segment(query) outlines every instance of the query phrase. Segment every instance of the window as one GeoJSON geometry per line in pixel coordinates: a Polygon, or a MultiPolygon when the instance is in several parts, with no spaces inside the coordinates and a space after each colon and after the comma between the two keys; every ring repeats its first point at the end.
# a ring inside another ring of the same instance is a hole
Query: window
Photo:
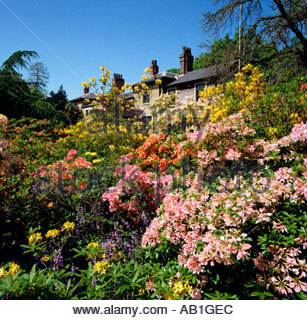
{"type": "Polygon", "coordinates": [[[196,102],[199,98],[199,92],[203,90],[206,86],[205,84],[200,84],[196,85],[196,102]]]}
{"type": "Polygon", "coordinates": [[[143,102],[144,104],[149,103],[150,103],[150,94],[146,92],[144,96],[143,94],[143,102]]]}
{"type": "Polygon", "coordinates": [[[168,89],[167,93],[170,94],[170,93],[174,93],[175,94],[176,93],[176,89],[174,88],[170,89],[168,89]]]}

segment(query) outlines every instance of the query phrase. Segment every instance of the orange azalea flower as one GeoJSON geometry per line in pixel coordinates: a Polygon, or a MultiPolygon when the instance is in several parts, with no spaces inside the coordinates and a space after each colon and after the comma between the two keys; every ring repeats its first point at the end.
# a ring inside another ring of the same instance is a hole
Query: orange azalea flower
{"type": "Polygon", "coordinates": [[[81,190],[86,189],[84,188],[88,185],[85,183],[81,183],[79,187],[80,187],[81,190]]]}

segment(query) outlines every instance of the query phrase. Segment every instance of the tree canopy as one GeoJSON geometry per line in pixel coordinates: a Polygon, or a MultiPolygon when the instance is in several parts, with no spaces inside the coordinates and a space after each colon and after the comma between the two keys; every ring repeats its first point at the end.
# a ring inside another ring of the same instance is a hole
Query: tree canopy
{"type": "Polygon", "coordinates": [[[29,70],[29,77],[28,81],[32,87],[33,87],[42,91],[43,92],[45,92],[50,75],[47,69],[42,62],[37,62],[35,63],[30,65],[29,70]]]}
{"type": "MultiPolygon", "coordinates": [[[[0,114],[4,114],[10,118],[21,118],[22,116],[31,117],[42,119],[46,118],[51,119],[56,123],[63,122],[69,122],[64,112],[56,109],[56,106],[47,101],[46,97],[41,90],[42,86],[41,80],[46,79],[40,71],[37,86],[31,85],[23,79],[22,74],[18,72],[21,69],[28,69],[32,59],[38,57],[38,54],[34,51],[17,51],[10,56],[6,61],[4,61],[0,69],[0,114]]],[[[62,96],[63,111],[67,99],[66,93],[61,86],[59,91],[62,96]]],[[[38,66],[38,71],[43,64],[38,63],[31,66],[38,66]]]]}
{"type": "Polygon", "coordinates": [[[53,105],[57,110],[64,111],[65,106],[68,101],[67,96],[67,94],[63,87],[63,85],[61,84],[57,92],[51,91],[50,93],[48,98],[47,96],[47,101],[53,104],[53,105]]]}
{"type": "Polygon", "coordinates": [[[249,37],[254,36],[254,37],[261,36],[264,42],[263,47],[274,51],[274,55],[281,57],[290,56],[298,61],[300,65],[307,65],[307,40],[306,36],[307,28],[307,4],[305,0],[215,0],[215,4],[220,5],[216,11],[204,13],[201,22],[204,33],[219,34],[226,27],[230,25],[238,26],[240,13],[243,28],[249,37]]]}

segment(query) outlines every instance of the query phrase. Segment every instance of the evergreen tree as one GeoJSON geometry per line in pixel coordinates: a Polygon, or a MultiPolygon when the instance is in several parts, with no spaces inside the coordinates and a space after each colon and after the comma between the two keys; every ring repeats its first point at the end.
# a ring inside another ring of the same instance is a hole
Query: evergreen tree
{"type": "Polygon", "coordinates": [[[4,61],[0,69],[0,113],[7,115],[9,117],[14,117],[18,118],[24,115],[29,114],[31,107],[31,91],[27,83],[22,78],[22,74],[18,73],[19,69],[27,69],[31,59],[38,57],[38,54],[34,51],[17,51],[11,55],[8,59],[4,61]]]}
{"type": "Polygon", "coordinates": [[[47,69],[43,64],[42,62],[37,62],[33,64],[32,64],[29,69],[29,77],[28,81],[32,87],[33,87],[42,91],[43,92],[45,92],[50,75],[47,69]]]}
{"type": "Polygon", "coordinates": [[[64,89],[62,84],[61,84],[57,92],[51,91],[47,100],[49,102],[57,109],[55,110],[64,111],[65,106],[67,103],[68,102],[67,95],[66,91],[64,89]]]}

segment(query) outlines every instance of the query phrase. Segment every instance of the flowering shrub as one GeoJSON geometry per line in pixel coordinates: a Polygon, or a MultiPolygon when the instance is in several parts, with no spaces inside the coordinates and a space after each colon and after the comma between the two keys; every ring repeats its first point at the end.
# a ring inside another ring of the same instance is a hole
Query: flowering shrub
{"type": "MultiPolygon", "coordinates": [[[[294,231],[287,235],[289,229],[284,224],[287,219],[280,212],[291,211],[301,226],[307,226],[306,214],[301,216],[306,197],[307,184],[306,157],[301,151],[306,144],[307,135],[305,123],[295,125],[290,135],[285,137],[274,143],[267,143],[263,141],[248,141],[248,137],[255,134],[254,130],[244,126],[244,122],[240,115],[231,117],[223,123],[209,124],[201,131],[188,134],[187,142],[181,143],[178,152],[186,155],[187,149],[200,165],[189,188],[184,191],[179,189],[166,195],[161,206],[157,211],[157,217],[153,219],[142,238],[142,246],[158,246],[166,241],[178,246],[178,263],[188,268],[194,274],[208,274],[209,270],[217,265],[229,266],[233,265],[239,267],[245,261],[249,261],[263,250],[268,256],[277,240],[280,245],[280,253],[285,252],[283,260],[288,262],[286,252],[296,257],[279,271],[270,263],[266,268],[260,257],[254,259],[257,267],[262,264],[261,271],[268,271],[269,281],[260,281],[264,277],[259,275],[258,284],[265,284],[265,290],[272,289],[281,294],[306,291],[306,264],[305,255],[307,235],[304,228],[294,231]],[[221,169],[230,161],[240,160],[246,164],[241,168],[241,174],[236,174],[232,177],[227,175],[227,171],[221,169]],[[252,173],[243,172],[255,161],[266,162],[271,168],[266,175],[263,166],[252,173]],[[213,185],[200,178],[201,174],[210,172],[214,168],[220,168],[219,172],[213,185]],[[296,169],[285,167],[275,167],[273,162],[277,159],[282,163],[296,162],[296,169]],[[245,137],[244,149],[240,149],[239,136],[245,137]],[[263,244],[263,233],[272,238],[263,244]],[[188,150],[185,146],[194,140],[193,148],[188,150]],[[287,239],[290,235],[293,244],[290,249],[287,239]],[[276,231],[274,237],[270,231],[271,227],[276,231]],[[278,150],[287,148],[287,152],[278,150]],[[219,143],[211,143],[216,139],[219,143]]],[[[276,260],[276,266],[283,261],[276,260]]]]}
{"type": "Polygon", "coordinates": [[[232,114],[240,112],[251,112],[258,100],[264,97],[264,92],[266,85],[264,81],[264,74],[259,71],[258,67],[254,67],[250,64],[243,67],[241,72],[236,74],[233,80],[231,80],[224,85],[223,84],[204,89],[200,94],[201,99],[207,104],[211,111],[210,120],[214,122],[232,114]]]}
{"type": "MultiPolygon", "coordinates": [[[[307,166],[306,149],[307,133],[306,116],[302,107],[306,102],[305,78],[295,79],[283,87],[266,87],[257,69],[248,66],[231,82],[208,92],[212,95],[197,103],[190,101],[179,103],[176,95],[162,96],[156,103],[152,128],[157,131],[149,136],[145,125],[126,112],[132,110],[118,99],[119,89],[105,90],[96,101],[100,108],[88,118],[71,127],[52,127],[47,120],[22,119],[17,121],[1,118],[0,133],[0,299],[11,299],[247,299],[254,297],[261,299],[306,299],[307,284],[306,274],[307,226],[306,204],[307,190],[307,166]]],[[[101,79],[102,87],[108,84],[110,73],[104,67],[101,79]]],[[[97,86],[97,80],[93,78],[83,86],[97,86]]],[[[149,89],[141,85],[138,90],[141,94],[149,89]]]]}

